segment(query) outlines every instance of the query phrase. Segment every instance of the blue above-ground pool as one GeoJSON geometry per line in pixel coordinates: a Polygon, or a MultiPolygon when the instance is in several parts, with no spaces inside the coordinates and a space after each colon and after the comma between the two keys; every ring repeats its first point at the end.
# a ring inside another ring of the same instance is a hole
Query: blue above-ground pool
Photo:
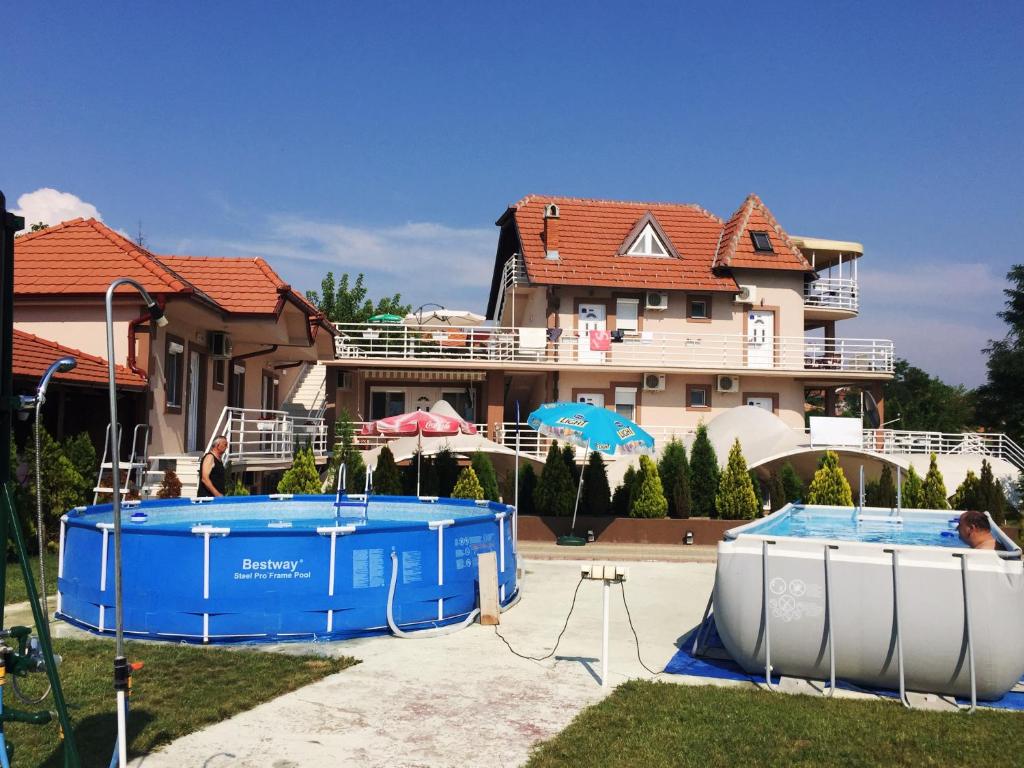
{"type": "MultiPolygon", "coordinates": [[[[342,639],[397,630],[411,631],[463,622],[477,607],[478,555],[494,551],[498,567],[498,589],[502,605],[509,605],[517,595],[513,508],[492,502],[406,497],[371,497],[367,503],[352,498],[338,507],[333,496],[279,496],[179,499],[126,503],[122,509],[122,565],[124,628],[126,636],[202,643],[342,639]]],[[[112,504],[73,509],[61,519],[57,617],[80,627],[103,634],[114,633],[114,560],[112,504]]]]}

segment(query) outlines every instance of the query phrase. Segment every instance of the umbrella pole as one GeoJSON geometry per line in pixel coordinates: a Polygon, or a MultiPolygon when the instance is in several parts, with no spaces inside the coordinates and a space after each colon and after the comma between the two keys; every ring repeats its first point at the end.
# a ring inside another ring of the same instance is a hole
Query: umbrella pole
{"type": "Polygon", "coordinates": [[[519,475],[520,453],[520,407],[518,399],[515,404],[516,424],[515,459],[514,476],[514,498],[513,537],[513,552],[518,552],[518,522],[519,500],[519,475]]]}
{"type": "Polygon", "coordinates": [[[583,478],[583,471],[586,467],[591,449],[589,442],[585,456],[584,467],[581,469],[580,478],[578,485],[575,504],[573,514],[570,536],[574,536],[575,524],[581,493],[583,478]]]}
{"type": "Polygon", "coordinates": [[[421,471],[422,450],[421,443],[422,432],[420,431],[417,435],[417,473],[416,494],[418,498],[420,495],[421,471]]]}

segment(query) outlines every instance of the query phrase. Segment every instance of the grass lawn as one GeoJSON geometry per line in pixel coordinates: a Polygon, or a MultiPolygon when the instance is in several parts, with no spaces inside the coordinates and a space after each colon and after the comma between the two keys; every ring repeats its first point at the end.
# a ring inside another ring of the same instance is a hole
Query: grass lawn
{"type": "MultiPolygon", "coordinates": [[[[329,658],[317,656],[293,656],[260,651],[232,650],[193,646],[132,643],[128,645],[128,659],[144,662],[145,667],[134,674],[131,713],[129,721],[129,752],[135,756],[148,752],[174,739],[337,672],[357,662],[350,658],[329,658]]],[[[116,724],[112,680],[113,641],[103,640],[64,640],[55,641],[56,652],[62,655],[61,680],[75,727],[82,766],[107,766],[113,750],[116,724]]],[[[63,759],[56,722],[46,726],[6,724],[7,737],[15,744],[15,765],[27,766],[62,767],[63,759]]],[[[8,675],[4,705],[21,709],[52,709],[52,699],[37,707],[26,707],[14,698],[8,675]]],[[[23,687],[28,695],[45,687],[45,676],[33,675],[23,687]]]]}
{"type": "MultiPolygon", "coordinates": [[[[15,561],[6,563],[6,605],[27,601],[27,593],[19,562],[15,561]]],[[[45,562],[46,566],[47,592],[51,595],[56,594],[57,571],[57,555],[53,553],[47,553],[45,562]]],[[[39,565],[37,556],[31,556],[30,563],[32,572],[36,587],[39,588],[39,565]]]]}
{"type": "Polygon", "coordinates": [[[633,681],[620,686],[608,699],[583,711],[560,735],[536,748],[527,768],[550,768],[554,766],[623,767],[780,765],[907,766],[934,765],[1007,766],[1019,760],[1012,757],[1024,737],[1024,714],[978,711],[973,715],[906,710],[896,702],[835,700],[754,690],[633,681]]]}

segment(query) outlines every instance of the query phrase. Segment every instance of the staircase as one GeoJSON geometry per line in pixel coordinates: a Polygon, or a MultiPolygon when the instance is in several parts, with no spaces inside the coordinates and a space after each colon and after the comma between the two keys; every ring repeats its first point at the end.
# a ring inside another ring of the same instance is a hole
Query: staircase
{"type": "Polygon", "coordinates": [[[195,497],[198,489],[198,478],[199,466],[202,454],[198,452],[192,454],[152,456],[146,472],[141,498],[156,498],[167,470],[173,470],[182,484],[181,497],[195,497]]]}
{"type": "Polygon", "coordinates": [[[296,417],[308,417],[321,418],[327,406],[326,389],[327,366],[318,362],[313,364],[304,363],[291,389],[287,394],[280,409],[296,417]]]}

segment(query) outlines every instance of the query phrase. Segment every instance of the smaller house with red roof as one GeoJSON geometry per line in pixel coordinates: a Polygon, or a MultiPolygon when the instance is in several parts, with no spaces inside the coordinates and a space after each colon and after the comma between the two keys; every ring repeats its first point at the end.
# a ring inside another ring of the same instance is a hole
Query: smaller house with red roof
{"type": "Polygon", "coordinates": [[[155,469],[173,469],[180,475],[186,493],[196,485],[197,462],[215,435],[227,434],[232,468],[250,473],[248,480],[258,486],[263,474],[290,465],[294,444],[310,442],[321,461],[327,458],[323,397],[306,402],[298,396],[307,382],[320,392],[323,371],[316,361],[333,353],[335,331],[317,309],[277,275],[263,259],[156,255],[93,219],[78,219],[15,238],[15,372],[27,381],[37,378],[55,357],[70,353],[80,361],[77,368],[53,379],[59,389],[57,414],[46,413],[55,432],[88,429],[101,447],[107,422],[105,403],[106,374],[105,291],[114,278],[130,276],[142,284],[165,311],[169,324],[161,328],[151,323],[139,293],[126,285],[115,294],[113,318],[124,457],[136,424],[148,425],[150,437],[147,453],[155,469]]]}

